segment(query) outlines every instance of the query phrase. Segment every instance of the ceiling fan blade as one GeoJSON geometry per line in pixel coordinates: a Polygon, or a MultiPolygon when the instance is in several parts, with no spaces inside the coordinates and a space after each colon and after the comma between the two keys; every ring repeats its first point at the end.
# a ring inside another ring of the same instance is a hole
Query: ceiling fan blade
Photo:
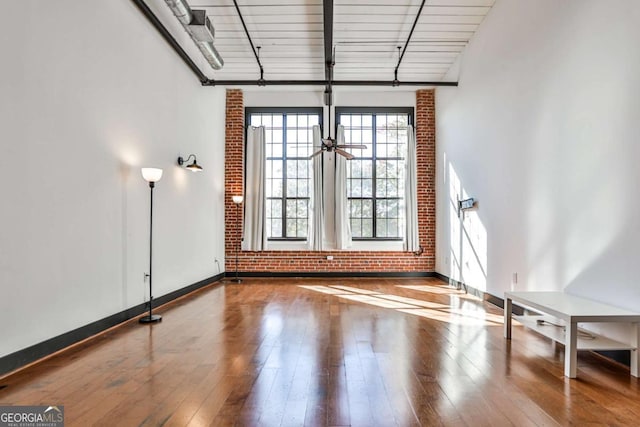
{"type": "Polygon", "coordinates": [[[345,145],[336,145],[337,148],[342,148],[359,149],[365,149],[368,147],[365,145],[355,145],[347,144],[345,145]]]}
{"type": "Polygon", "coordinates": [[[324,150],[321,149],[317,151],[310,156],[309,155],[309,159],[312,159],[317,156],[321,154],[324,150]]]}
{"type": "Polygon", "coordinates": [[[335,152],[345,157],[349,160],[350,160],[356,157],[353,155],[341,149],[337,148],[336,147],[335,152]]]}

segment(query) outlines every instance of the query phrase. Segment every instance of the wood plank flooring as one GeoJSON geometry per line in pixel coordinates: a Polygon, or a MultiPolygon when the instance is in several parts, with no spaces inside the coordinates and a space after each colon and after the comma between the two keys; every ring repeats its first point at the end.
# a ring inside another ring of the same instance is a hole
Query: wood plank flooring
{"type": "Polygon", "coordinates": [[[512,343],[502,337],[502,310],[433,279],[247,279],[244,283],[215,285],[159,309],[164,321],[155,325],[141,325],[133,321],[0,381],[0,405],[64,404],[67,426],[470,426],[640,425],[640,392],[638,379],[629,376],[629,370],[589,353],[578,353],[578,380],[563,377],[563,347],[515,325],[512,343]]]}

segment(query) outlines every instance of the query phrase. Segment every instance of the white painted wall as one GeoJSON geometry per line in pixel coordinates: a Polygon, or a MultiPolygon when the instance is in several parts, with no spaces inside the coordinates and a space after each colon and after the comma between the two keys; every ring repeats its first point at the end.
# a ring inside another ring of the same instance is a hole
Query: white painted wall
{"type": "MultiPolygon", "coordinates": [[[[0,220],[0,357],[139,304],[148,299],[148,284],[143,281],[143,272],[148,271],[149,188],[140,175],[140,166],[162,167],[165,174],[156,187],[154,202],[154,293],[156,297],[219,273],[214,257],[224,266],[223,200],[224,164],[224,90],[204,88],[131,2],[64,0],[52,2],[28,0],[4,4],[0,17],[2,65],[0,69],[0,121],[2,153],[0,160],[0,184],[2,199],[0,220]],[[174,165],[178,156],[196,153],[205,171],[197,176],[174,165]]],[[[183,41],[185,33],[176,36],[183,41]]]]}
{"type": "Polygon", "coordinates": [[[502,297],[504,290],[562,290],[635,310],[640,310],[640,290],[637,267],[640,256],[640,199],[636,196],[640,179],[640,96],[640,50],[636,47],[640,36],[640,2],[633,0],[575,0],[559,2],[555,0],[498,0],[448,79],[459,79],[459,87],[437,89],[438,186],[437,191],[437,271],[502,297]],[[461,222],[452,210],[451,199],[462,193],[478,199],[478,207],[461,222]],[[512,283],[513,272],[518,272],[518,283],[512,283]]]}

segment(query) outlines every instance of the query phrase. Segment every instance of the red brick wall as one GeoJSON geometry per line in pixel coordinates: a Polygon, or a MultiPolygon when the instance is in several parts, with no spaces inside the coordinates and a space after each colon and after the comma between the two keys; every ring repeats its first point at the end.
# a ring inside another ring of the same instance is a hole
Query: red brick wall
{"type": "MultiPolygon", "coordinates": [[[[420,243],[424,250],[423,255],[417,256],[412,253],[384,251],[325,251],[321,252],[305,251],[274,251],[252,252],[240,251],[238,269],[242,272],[431,272],[435,270],[435,100],[434,90],[418,90],[416,94],[416,132],[418,176],[418,217],[420,237],[420,243]],[[325,258],[329,255],[335,257],[330,262],[325,258]]],[[[226,271],[230,272],[235,271],[235,251],[240,233],[236,226],[236,208],[230,197],[235,194],[242,194],[243,172],[244,108],[242,91],[237,89],[227,90],[226,110],[225,189],[225,233],[226,271]]]]}
{"type": "Polygon", "coordinates": [[[225,259],[225,271],[235,270],[235,248],[240,244],[241,232],[236,226],[237,218],[237,207],[232,200],[232,195],[243,195],[243,171],[244,125],[244,103],[242,90],[236,89],[227,89],[226,94],[225,157],[225,259]]]}
{"type": "Polygon", "coordinates": [[[417,170],[418,222],[420,244],[424,249],[423,255],[428,271],[435,271],[436,223],[436,149],[435,126],[435,89],[424,89],[416,91],[416,124],[417,170]]]}

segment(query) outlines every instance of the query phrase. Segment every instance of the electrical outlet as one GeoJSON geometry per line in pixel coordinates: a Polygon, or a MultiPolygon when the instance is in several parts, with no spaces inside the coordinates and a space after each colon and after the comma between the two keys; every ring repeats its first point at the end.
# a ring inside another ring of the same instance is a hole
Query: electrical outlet
{"type": "Polygon", "coordinates": [[[332,261],[333,260],[333,256],[329,255],[325,258],[329,261],[332,261]]]}

